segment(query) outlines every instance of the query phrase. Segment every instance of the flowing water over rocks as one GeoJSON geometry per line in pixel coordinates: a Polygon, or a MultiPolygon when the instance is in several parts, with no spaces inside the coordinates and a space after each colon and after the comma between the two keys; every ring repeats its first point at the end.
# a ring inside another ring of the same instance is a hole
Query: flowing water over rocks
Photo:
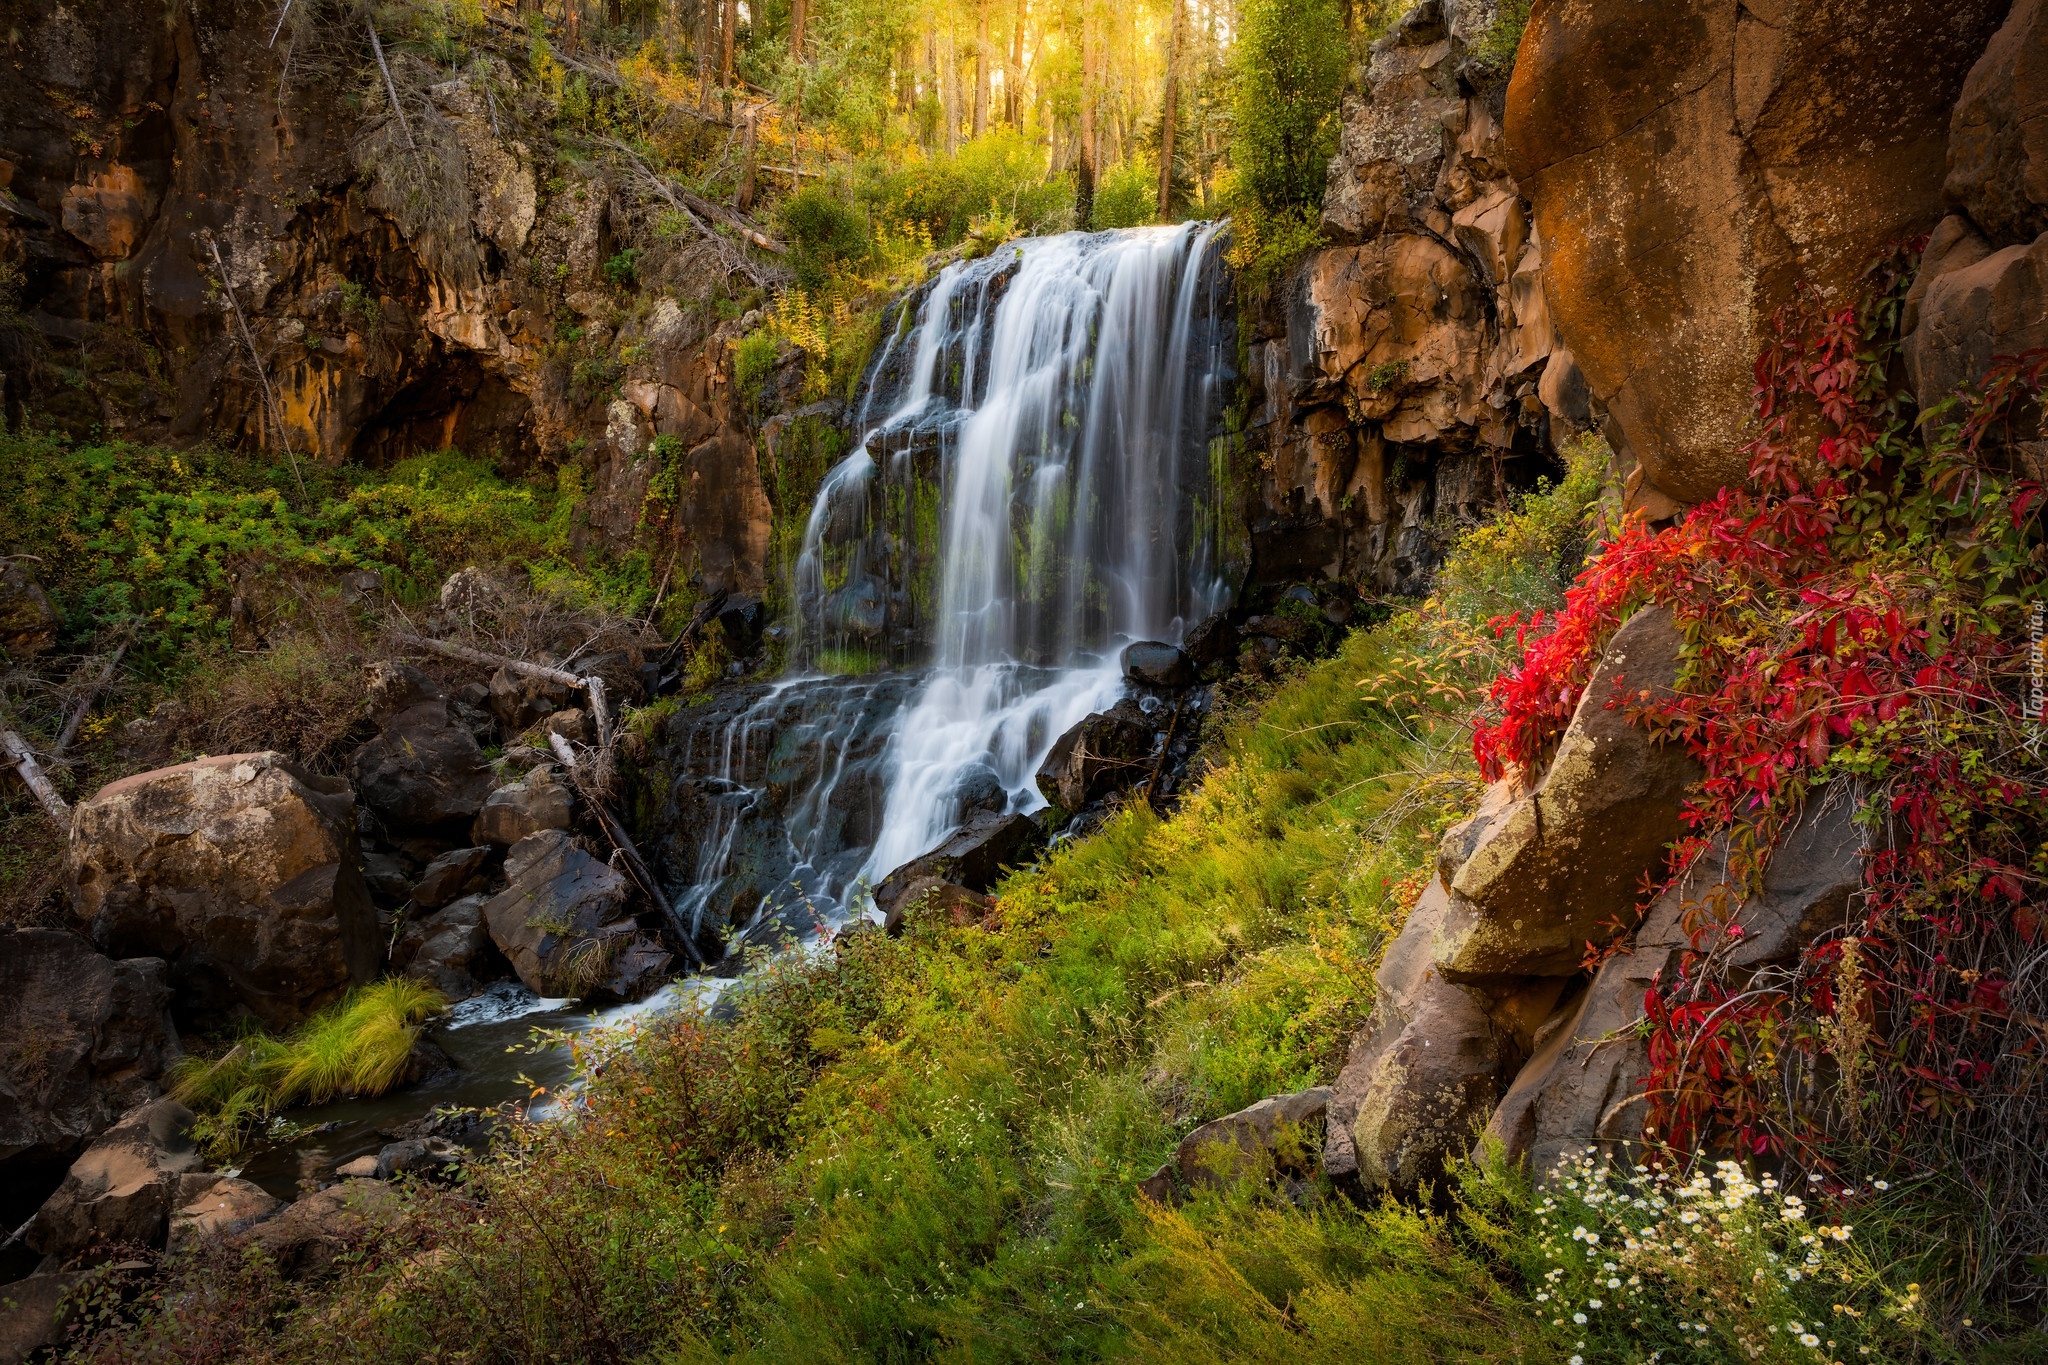
{"type": "Polygon", "coordinates": [[[655,847],[676,902],[694,930],[738,929],[737,942],[799,938],[872,909],[867,892],[893,870],[932,849],[978,811],[1034,813],[1047,805],[1034,777],[1059,737],[1127,695],[1121,649],[1147,639],[1174,643],[1232,596],[1212,442],[1237,346],[1215,224],[1027,239],[946,269],[906,301],[871,367],[858,409],[859,445],[822,480],[793,572],[794,645],[789,676],[770,685],[731,689],[670,721],[661,752],[655,847]]]}

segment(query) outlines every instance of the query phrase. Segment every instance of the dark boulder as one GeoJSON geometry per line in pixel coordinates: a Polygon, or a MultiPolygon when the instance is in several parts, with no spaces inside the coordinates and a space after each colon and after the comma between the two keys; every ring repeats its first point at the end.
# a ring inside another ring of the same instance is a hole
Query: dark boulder
{"type": "Polygon", "coordinates": [[[384,946],[360,869],[353,802],[346,781],[301,772],[275,752],[209,758],[112,782],[76,809],[69,857],[78,910],[99,949],[115,957],[162,957],[169,963],[174,1010],[181,1020],[217,1022],[251,1013],[271,1028],[290,1026],[355,985],[373,980],[382,963],[384,946]]]}
{"type": "Polygon", "coordinates": [[[1009,802],[1008,794],[995,770],[984,762],[970,766],[962,772],[955,786],[955,799],[963,821],[971,819],[978,813],[987,812],[1002,813],[1007,810],[1009,802]]]}
{"type": "Polygon", "coordinates": [[[393,953],[393,967],[438,989],[451,1003],[478,994],[483,981],[497,977],[506,967],[493,945],[483,914],[486,896],[468,895],[404,927],[393,953]]]}
{"type": "Polygon", "coordinates": [[[519,781],[495,789],[486,799],[472,827],[472,837],[479,843],[508,848],[530,835],[548,829],[567,829],[571,822],[573,802],[571,790],[552,766],[537,766],[519,781]]]}
{"type": "Polygon", "coordinates": [[[956,926],[982,922],[992,904],[988,897],[959,884],[934,876],[925,876],[904,885],[900,893],[893,895],[885,913],[883,928],[888,933],[897,933],[911,914],[928,914],[943,916],[956,926]]]}
{"type": "Polygon", "coordinates": [[[462,894],[468,883],[482,870],[492,851],[487,847],[470,847],[453,850],[440,855],[429,863],[412,889],[411,898],[416,907],[429,911],[438,909],[462,894]]]}
{"type": "Polygon", "coordinates": [[[501,667],[489,682],[488,704],[507,737],[522,734],[554,711],[568,705],[575,691],[565,684],[517,672],[508,667],[501,667]]]}
{"type": "Polygon", "coordinates": [[[14,1162],[56,1169],[130,1110],[157,1097],[159,1077],[179,1055],[178,1037],[170,1015],[167,965],[159,958],[110,960],[73,933],[50,929],[0,930],[0,1086],[0,1164],[0,1170],[18,1169],[14,1162]]]}
{"type": "Polygon", "coordinates": [[[1173,645],[1152,641],[1140,641],[1127,646],[1122,653],[1121,662],[1125,678],[1139,685],[1158,688],[1181,688],[1191,685],[1196,679],[1194,664],[1189,655],[1173,645]]]}
{"type": "Polygon", "coordinates": [[[1182,649],[1197,665],[1206,666],[1229,663],[1236,658],[1240,635],[1226,612],[1219,611],[1205,618],[1189,632],[1182,649]]]}
{"type": "Polygon", "coordinates": [[[1037,787],[1049,802],[1063,811],[1075,812],[1103,795],[1123,789],[1147,778],[1154,767],[1153,753],[1157,732],[1151,721],[1135,703],[1126,698],[1108,711],[1089,715],[1054,743],[1036,776],[1037,787]]]}
{"type": "Polygon", "coordinates": [[[624,877],[583,850],[563,831],[549,829],[530,836],[512,848],[506,859],[507,887],[484,906],[483,915],[492,939],[525,985],[543,996],[583,996],[599,992],[629,997],[650,987],[667,968],[666,953],[650,941],[639,941],[634,921],[625,911],[630,888],[624,877]]]}
{"type": "Polygon", "coordinates": [[[0,1286],[0,1365],[18,1365],[45,1348],[62,1344],[66,1327],[75,1310],[64,1297],[89,1276],[90,1272],[40,1274],[0,1286]]]}
{"type": "Polygon", "coordinates": [[[930,852],[891,872],[873,891],[875,904],[887,916],[914,885],[931,878],[953,883],[978,893],[989,890],[1005,869],[1027,860],[1038,849],[1043,837],[1036,822],[1024,815],[982,812],[930,852]]]}
{"type": "Polygon", "coordinates": [[[352,765],[358,798],[392,829],[430,827],[473,820],[491,790],[491,775],[476,739],[450,699],[418,670],[406,665],[379,663],[370,668],[371,710],[382,731],[358,750],[352,765]]]}
{"type": "Polygon", "coordinates": [[[732,654],[742,656],[750,654],[759,646],[763,632],[770,623],[770,614],[760,598],[752,594],[737,593],[728,595],[715,615],[723,634],[726,646],[732,654]]]}

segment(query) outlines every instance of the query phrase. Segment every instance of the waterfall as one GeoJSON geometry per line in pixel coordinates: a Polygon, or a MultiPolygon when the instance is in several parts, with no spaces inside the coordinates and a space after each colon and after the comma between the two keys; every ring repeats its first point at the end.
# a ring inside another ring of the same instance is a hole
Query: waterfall
{"type": "Polygon", "coordinates": [[[789,674],[722,722],[692,799],[700,801],[689,883],[678,899],[694,916],[725,907],[754,923],[797,903],[826,923],[856,909],[850,893],[942,842],[972,804],[1029,812],[1045,805],[1033,780],[1051,745],[1070,727],[1121,698],[1120,646],[1139,639],[1173,640],[1228,599],[1214,527],[1210,442],[1235,349],[1228,322],[1228,289],[1214,258],[1219,225],[1193,224],[1024,240],[946,268],[907,303],[870,369],[857,410],[859,442],[821,481],[792,573],[795,637],[789,674]],[[742,854],[748,813],[785,788],[777,881],[767,887],[742,854]]]}

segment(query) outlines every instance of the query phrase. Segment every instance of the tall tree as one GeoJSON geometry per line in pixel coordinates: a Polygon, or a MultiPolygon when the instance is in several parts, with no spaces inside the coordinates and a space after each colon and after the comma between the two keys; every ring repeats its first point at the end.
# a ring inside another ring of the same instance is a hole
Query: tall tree
{"type": "Polygon", "coordinates": [[[807,0],[792,0],[790,31],[790,53],[794,59],[801,61],[804,57],[808,8],[807,0]]]}
{"type": "Polygon", "coordinates": [[[1023,65],[1024,43],[1027,15],[1027,0],[1016,0],[1015,11],[1010,37],[1009,60],[1006,68],[1004,97],[1006,122],[1014,128],[1019,126],[1022,108],[1023,65]]]}
{"type": "Polygon", "coordinates": [[[975,55],[976,83],[973,111],[973,136],[978,138],[986,133],[991,95],[990,0],[977,0],[977,31],[975,55]]]}
{"type": "Polygon", "coordinates": [[[1085,229],[1092,219],[1097,170],[1096,95],[1098,44],[1093,5],[1083,0],[1081,11],[1081,71],[1079,117],[1078,177],[1076,207],[1078,225],[1085,229]]]}
{"type": "Polygon", "coordinates": [[[734,54],[737,19],[737,0],[724,0],[721,39],[721,56],[720,83],[722,87],[729,88],[734,84],[734,54]]]}
{"type": "Polygon", "coordinates": [[[1163,91],[1157,210],[1158,217],[1164,219],[1170,216],[1177,115],[1177,68],[1182,46],[1184,0],[1174,0],[1167,52],[1163,91]]]}

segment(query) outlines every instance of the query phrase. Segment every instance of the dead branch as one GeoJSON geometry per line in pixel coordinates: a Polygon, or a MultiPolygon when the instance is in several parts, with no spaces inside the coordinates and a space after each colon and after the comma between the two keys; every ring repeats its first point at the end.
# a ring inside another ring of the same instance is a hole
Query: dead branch
{"type": "Polygon", "coordinates": [[[302,498],[306,497],[306,490],[280,409],[267,376],[267,370],[256,346],[219,251],[217,240],[208,235],[207,244],[242,338],[258,377],[268,413],[286,453],[302,498]]]}
{"type": "Polygon", "coordinates": [[[128,645],[124,642],[115,651],[92,682],[74,704],[61,731],[52,754],[53,758],[60,758],[72,743],[97,696],[110,684],[128,645]]]}
{"type": "Polygon", "coordinates": [[[0,728],[0,753],[14,768],[29,789],[39,800],[52,820],[68,832],[71,825],[71,808],[56,790],[42,770],[31,747],[12,729],[0,728]]]}
{"type": "Polygon", "coordinates": [[[572,781],[595,813],[608,838],[623,857],[634,880],[660,911],[674,941],[699,967],[709,965],[665,895],[628,834],[595,792],[584,783],[582,769],[569,742],[559,733],[550,733],[549,744],[569,772],[572,781]]]}
{"type": "Polygon", "coordinates": [[[417,144],[403,111],[396,87],[373,22],[366,16],[365,20],[375,57],[383,76],[392,110],[407,138],[408,146],[416,152],[417,144]]]}
{"type": "Polygon", "coordinates": [[[592,681],[561,669],[500,655],[491,654],[453,643],[410,634],[400,634],[396,638],[402,644],[464,661],[509,669],[516,673],[539,678],[581,690],[587,690],[587,684],[592,681]]]}

